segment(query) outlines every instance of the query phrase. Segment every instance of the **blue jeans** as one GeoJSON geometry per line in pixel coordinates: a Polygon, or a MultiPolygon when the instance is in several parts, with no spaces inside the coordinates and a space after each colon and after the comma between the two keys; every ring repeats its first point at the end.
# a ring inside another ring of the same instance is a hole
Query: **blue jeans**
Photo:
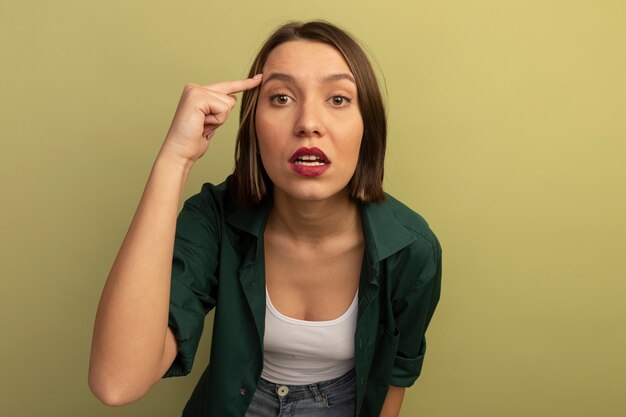
{"type": "Polygon", "coordinates": [[[340,377],[332,380],[306,385],[282,385],[273,383],[261,378],[245,417],[353,417],[355,412],[356,384],[356,375],[354,369],[340,377]]]}

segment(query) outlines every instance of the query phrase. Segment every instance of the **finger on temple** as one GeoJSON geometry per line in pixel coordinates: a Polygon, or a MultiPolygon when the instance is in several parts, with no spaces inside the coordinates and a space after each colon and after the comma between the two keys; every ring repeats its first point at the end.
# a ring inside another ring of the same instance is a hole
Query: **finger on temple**
{"type": "Polygon", "coordinates": [[[248,90],[256,87],[260,85],[262,81],[262,77],[257,78],[251,78],[243,80],[238,80],[221,82],[213,84],[207,87],[213,90],[229,95],[248,90]]]}

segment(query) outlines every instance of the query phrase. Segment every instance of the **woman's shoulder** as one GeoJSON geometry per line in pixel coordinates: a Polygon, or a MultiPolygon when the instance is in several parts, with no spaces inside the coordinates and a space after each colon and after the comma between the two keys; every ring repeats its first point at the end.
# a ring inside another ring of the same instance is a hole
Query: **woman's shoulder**
{"type": "Polygon", "coordinates": [[[385,193],[386,198],[384,202],[380,203],[382,206],[393,218],[418,239],[424,239],[432,243],[438,243],[437,237],[431,228],[427,220],[419,213],[388,193],[385,193]]]}
{"type": "Polygon", "coordinates": [[[389,217],[390,221],[396,223],[395,230],[396,234],[404,233],[407,244],[393,255],[395,262],[398,280],[413,288],[433,280],[441,279],[440,273],[441,269],[442,249],[438,238],[425,218],[419,213],[389,194],[386,194],[386,200],[381,204],[389,217]],[[420,271],[416,275],[414,271],[420,271]],[[407,272],[403,275],[401,271],[407,272]]]}
{"type": "Polygon", "coordinates": [[[185,205],[189,205],[215,213],[223,213],[232,210],[235,203],[230,190],[231,177],[230,176],[220,183],[207,182],[203,183],[199,192],[186,199],[184,203],[185,205]]]}
{"type": "Polygon", "coordinates": [[[394,265],[401,270],[410,271],[420,270],[433,272],[441,261],[441,247],[438,239],[426,219],[419,213],[389,194],[385,194],[386,198],[383,202],[364,204],[363,223],[366,241],[372,254],[372,258],[374,262],[387,258],[391,259],[390,265],[394,265]]]}
{"type": "Polygon", "coordinates": [[[185,207],[196,213],[201,212],[203,221],[208,221],[217,228],[247,232],[259,237],[262,232],[263,227],[267,218],[269,209],[271,205],[265,201],[253,206],[246,206],[241,204],[233,191],[232,182],[232,175],[222,182],[218,184],[207,182],[202,185],[200,192],[192,196],[185,201],[185,207]]]}

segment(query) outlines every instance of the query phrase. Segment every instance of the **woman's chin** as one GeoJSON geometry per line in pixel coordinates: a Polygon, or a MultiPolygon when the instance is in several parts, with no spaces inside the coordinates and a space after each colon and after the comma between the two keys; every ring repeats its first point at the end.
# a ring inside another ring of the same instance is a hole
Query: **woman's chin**
{"type": "Polygon", "coordinates": [[[304,185],[295,187],[291,187],[288,189],[281,189],[274,185],[274,196],[282,199],[307,203],[311,203],[338,200],[338,201],[349,198],[347,187],[337,189],[333,189],[317,184],[306,184],[304,185]]]}

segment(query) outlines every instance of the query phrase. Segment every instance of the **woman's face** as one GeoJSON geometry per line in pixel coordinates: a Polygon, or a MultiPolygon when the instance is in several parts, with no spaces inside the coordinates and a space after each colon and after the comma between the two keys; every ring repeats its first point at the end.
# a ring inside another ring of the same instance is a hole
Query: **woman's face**
{"type": "Polygon", "coordinates": [[[256,130],[262,162],[267,173],[274,185],[274,193],[283,193],[291,198],[310,201],[322,200],[347,192],[347,185],[355,172],[363,133],[363,123],[359,108],[357,90],[353,75],[342,55],[332,46],[319,42],[300,40],[283,43],[272,50],[263,68],[263,81],[259,94],[255,118],[256,130]]]}

